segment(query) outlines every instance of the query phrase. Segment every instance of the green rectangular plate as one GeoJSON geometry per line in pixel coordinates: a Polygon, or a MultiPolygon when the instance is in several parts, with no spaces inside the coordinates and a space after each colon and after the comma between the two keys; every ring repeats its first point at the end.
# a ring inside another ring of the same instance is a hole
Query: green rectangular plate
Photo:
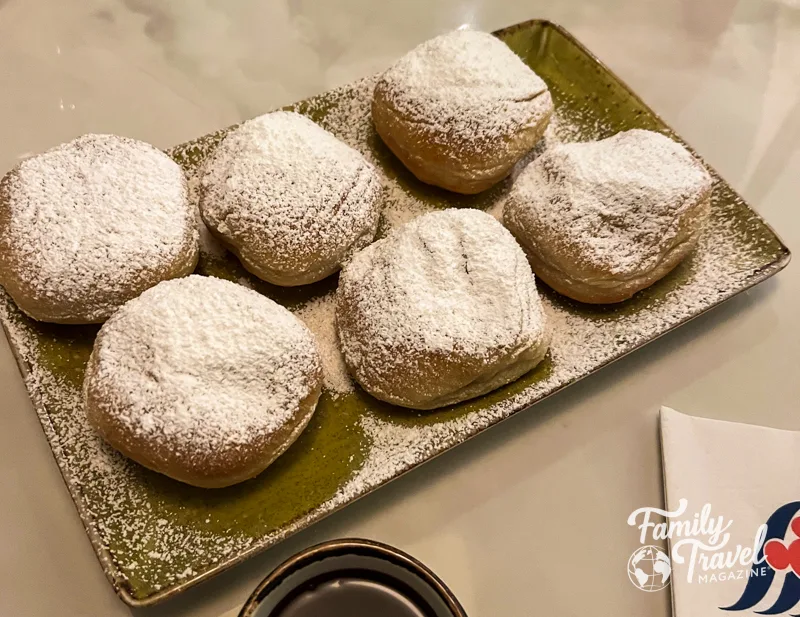
{"type": "MultiPolygon", "coordinates": [[[[103,444],[86,423],[80,392],[84,370],[98,327],[39,324],[24,317],[0,290],[0,316],[54,455],[106,574],[123,601],[134,606],[149,605],[171,596],[263,550],[439,454],[641,346],[781,270],[791,256],[774,231],[716,174],[711,221],[695,252],[669,276],[625,303],[604,307],[581,306],[542,289],[553,337],[551,351],[540,366],[513,384],[475,400],[430,413],[415,413],[380,403],[356,388],[345,395],[325,390],[309,428],[280,459],[256,479],[222,490],[202,490],[178,483],[128,461],[103,444]]],[[[530,21],[495,33],[547,82],[555,99],[556,117],[545,140],[594,140],[636,127],[660,131],[679,139],[633,92],[563,29],[545,21],[530,21]]],[[[381,232],[426,210],[445,207],[474,207],[499,212],[510,181],[478,196],[458,196],[419,183],[395,160],[374,133],[368,114],[373,76],[292,106],[363,152],[382,171],[387,197],[381,232]]],[[[197,271],[247,284],[293,310],[335,292],[337,277],[303,288],[278,288],[252,278],[231,255],[206,249],[197,271]]],[[[196,185],[196,169],[226,132],[221,131],[175,148],[170,152],[196,185]]]]}

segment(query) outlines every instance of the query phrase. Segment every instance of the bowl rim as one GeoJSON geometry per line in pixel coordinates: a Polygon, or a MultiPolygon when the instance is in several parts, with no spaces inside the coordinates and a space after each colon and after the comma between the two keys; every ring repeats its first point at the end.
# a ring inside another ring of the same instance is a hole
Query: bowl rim
{"type": "Polygon", "coordinates": [[[264,598],[281,584],[289,576],[309,565],[324,558],[343,555],[359,555],[375,557],[389,561],[408,570],[420,578],[442,599],[453,617],[467,617],[467,614],[453,593],[437,575],[419,560],[396,548],[376,541],[358,538],[342,538],[328,541],[311,546],[288,558],[263,579],[248,598],[237,617],[252,617],[264,598]]]}

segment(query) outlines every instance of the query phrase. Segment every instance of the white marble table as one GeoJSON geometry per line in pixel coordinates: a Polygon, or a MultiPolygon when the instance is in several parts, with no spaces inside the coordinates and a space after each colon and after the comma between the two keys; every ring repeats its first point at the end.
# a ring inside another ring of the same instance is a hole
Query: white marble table
{"type": "MultiPolygon", "coordinates": [[[[656,413],[661,403],[699,415],[800,430],[800,278],[794,265],[778,277],[420,469],[260,557],[162,606],[133,612],[116,598],[96,561],[46,443],[4,338],[0,343],[0,615],[34,617],[122,616],[234,616],[251,589],[278,561],[308,544],[338,536],[363,536],[394,544],[426,561],[453,587],[472,617],[526,617],[530,615],[668,615],[669,593],[642,593],[627,582],[626,562],[639,537],[625,522],[633,508],[662,503],[656,413]]],[[[800,247],[800,0],[625,0],[571,1],[466,0],[383,2],[368,0],[0,0],[0,173],[26,153],[38,151],[88,131],[121,133],[165,147],[379,70],[416,43],[465,22],[489,30],[534,17],[546,17],[565,25],[617,72],[747,198],[781,234],[790,248],[800,247]]]]}

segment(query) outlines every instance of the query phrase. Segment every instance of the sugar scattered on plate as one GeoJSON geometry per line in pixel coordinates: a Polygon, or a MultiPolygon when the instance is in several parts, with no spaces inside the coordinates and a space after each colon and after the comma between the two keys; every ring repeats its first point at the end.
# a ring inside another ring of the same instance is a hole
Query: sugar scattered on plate
{"type": "Polygon", "coordinates": [[[340,349],[335,320],[335,295],[331,293],[309,301],[294,313],[302,320],[315,336],[322,362],[324,381],[325,387],[335,395],[345,394],[353,391],[354,385],[348,373],[344,359],[340,349]]]}

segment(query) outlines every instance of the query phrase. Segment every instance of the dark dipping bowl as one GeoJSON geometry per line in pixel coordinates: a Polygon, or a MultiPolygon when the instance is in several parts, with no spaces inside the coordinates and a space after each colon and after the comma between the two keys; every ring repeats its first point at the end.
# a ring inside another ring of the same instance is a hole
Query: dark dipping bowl
{"type": "Polygon", "coordinates": [[[279,566],[261,582],[242,608],[239,617],[303,617],[308,614],[323,617],[358,617],[377,614],[388,617],[467,617],[464,610],[450,590],[431,570],[409,555],[390,546],[362,539],[339,539],[313,546],[292,557],[279,566]]]}

